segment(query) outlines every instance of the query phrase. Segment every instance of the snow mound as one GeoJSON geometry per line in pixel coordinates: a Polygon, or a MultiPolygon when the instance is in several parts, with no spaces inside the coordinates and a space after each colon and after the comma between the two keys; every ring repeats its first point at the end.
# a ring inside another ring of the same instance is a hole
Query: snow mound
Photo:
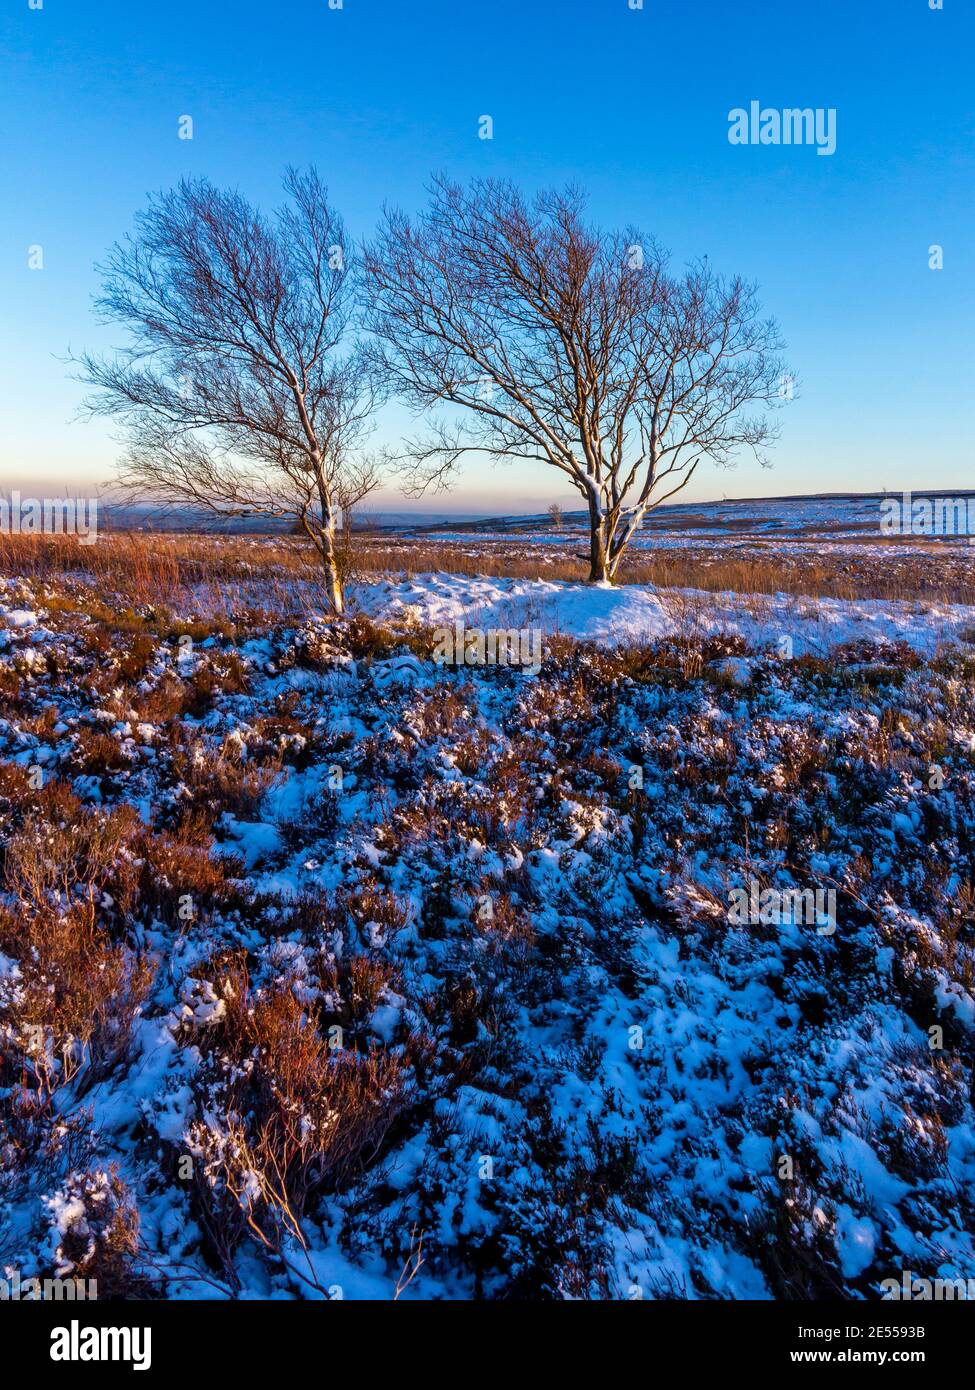
{"type": "Polygon", "coordinates": [[[413,621],[433,627],[463,624],[484,629],[538,627],[546,637],[559,634],[608,646],[638,644],[675,636],[739,635],[757,649],[789,643],[792,655],[820,654],[853,641],[906,642],[920,653],[931,654],[940,643],[964,640],[963,635],[975,627],[975,607],[914,601],[846,600],[779,594],[712,593],[698,590],[659,590],[647,585],[611,586],[438,573],[356,586],[352,600],[361,611],[376,619],[413,621]]]}

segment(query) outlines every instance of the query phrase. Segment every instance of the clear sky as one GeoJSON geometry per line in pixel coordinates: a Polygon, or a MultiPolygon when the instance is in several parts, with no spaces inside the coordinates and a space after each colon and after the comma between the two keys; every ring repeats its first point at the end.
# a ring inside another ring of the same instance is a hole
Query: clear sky
{"type": "MultiPolygon", "coordinates": [[[[199,0],[161,4],[116,0],[6,0],[0,22],[1,205],[0,487],[60,488],[109,479],[118,450],[106,425],[73,419],[82,394],[63,361],[69,350],[110,347],[114,336],[93,321],[94,264],[130,224],[147,193],[199,173],[271,204],[285,164],[316,162],[353,234],[367,234],[384,200],[415,209],[431,171],[510,176],[529,188],[575,180],[590,189],[592,215],[605,225],[634,223],[670,248],[678,262],[707,252],[714,266],[758,280],[767,309],[778,317],[803,389],[782,415],[783,432],[770,472],[744,460],[730,473],[705,462],[683,500],[819,491],[975,486],[972,369],[975,328],[975,5],[965,0],[843,0],[642,0],[472,0],[303,0],[199,0]],[[757,100],[765,107],[835,108],[837,148],[830,157],[809,146],[729,144],[729,111],[757,100]],[[943,246],[944,269],[929,269],[929,246],[943,246]],[[482,115],[493,117],[494,139],[477,138],[482,115]],[[43,269],[28,269],[29,247],[42,247],[43,269]],[[193,117],[192,141],[177,134],[184,115],[193,117]]],[[[542,466],[468,464],[449,498],[423,503],[426,509],[529,511],[570,494],[542,466]]],[[[395,434],[405,418],[392,410],[382,428],[395,434]]],[[[403,507],[395,492],[382,505],[403,507]]]]}

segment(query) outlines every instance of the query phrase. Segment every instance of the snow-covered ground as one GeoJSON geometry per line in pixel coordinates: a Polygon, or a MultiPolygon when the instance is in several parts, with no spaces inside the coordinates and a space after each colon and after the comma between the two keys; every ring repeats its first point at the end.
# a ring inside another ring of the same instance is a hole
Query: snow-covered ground
{"type": "Polygon", "coordinates": [[[879,1298],[888,1277],[975,1278],[975,692],[970,609],[626,589],[439,575],[357,585],[346,621],[304,611],[297,587],[277,613],[256,579],[215,615],[204,592],[169,609],[113,599],[105,584],[0,582],[0,1269],[99,1278],[103,1293],[196,1297],[413,1298],[879,1298]],[[540,628],[546,654],[532,680],[506,667],[437,664],[434,627],[540,628]]]}
{"type": "Polygon", "coordinates": [[[671,636],[712,636],[719,633],[738,635],[759,651],[791,638],[794,654],[822,654],[839,645],[856,641],[906,642],[917,651],[931,653],[943,642],[956,641],[965,634],[975,639],[975,607],[924,602],[862,601],[797,597],[789,594],[747,595],[681,590],[659,590],[647,585],[608,586],[443,574],[432,574],[355,586],[352,602],[364,612],[378,618],[411,617],[419,623],[435,627],[463,621],[468,626],[486,628],[540,627],[543,637],[559,634],[605,645],[640,644],[671,636]]]}

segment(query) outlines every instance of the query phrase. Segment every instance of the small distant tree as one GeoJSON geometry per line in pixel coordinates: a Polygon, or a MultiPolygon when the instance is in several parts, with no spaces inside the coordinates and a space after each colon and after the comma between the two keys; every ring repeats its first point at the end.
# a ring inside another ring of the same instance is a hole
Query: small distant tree
{"type": "Polygon", "coordinates": [[[355,511],[364,500],[382,485],[384,476],[383,461],[386,457],[385,452],[380,458],[369,456],[357,459],[342,469],[336,487],[336,498],[342,514],[342,528],[346,548],[352,547],[353,539],[353,523],[355,511]]]}
{"type": "Polygon", "coordinates": [[[562,509],[560,503],[554,502],[548,507],[548,514],[551,519],[553,528],[557,529],[562,525],[562,509]]]}
{"type": "Polygon", "coordinates": [[[335,534],[344,498],[351,508],[379,483],[374,467],[359,456],[378,396],[376,377],[354,338],[356,278],[344,229],[316,172],[289,171],[284,182],[287,204],[268,218],[236,192],[217,189],[205,179],[188,181],[153,199],[137,217],[135,233],[110,251],[97,308],[104,319],[127,328],[130,343],[112,358],[82,357],[83,377],[94,389],[88,409],[122,422],[128,450],[120,469],[121,488],[140,497],[197,503],[222,514],[294,515],[321,558],[330,608],[341,614],[345,603],[335,534]]]}
{"type": "Polygon", "coordinates": [[[754,289],[738,278],[724,280],[704,262],[673,276],[659,247],[633,230],[605,233],[585,222],[583,198],[574,190],[541,194],[531,203],[506,181],[477,181],[466,188],[440,178],[433,183],[429,208],[415,219],[390,210],[366,256],[365,289],[385,379],[420,412],[447,406],[427,437],[407,446],[417,493],[434,480],[443,484],[466,451],[483,451],[496,459],[541,461],[556,469],[582,496],[589,520],[591,582],[613,580],[630,541],[649,510],[686,486],[701,456],[727,464],[740,446],[760,452],[775,434],[762,409],[781,402],[778,329],[762,317],[754,289]]]}

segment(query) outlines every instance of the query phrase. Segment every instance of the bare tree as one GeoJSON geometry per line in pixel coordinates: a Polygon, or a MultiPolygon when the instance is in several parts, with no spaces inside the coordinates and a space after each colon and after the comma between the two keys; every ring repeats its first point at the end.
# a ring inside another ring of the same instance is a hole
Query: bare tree
{"type": "Polygon", "coordinates": [[[188,181],[152,199],[136,219],[136,232],[110,251],[97,308],[104,319],[127,326],[131,342],[113,358],[82,357],[83,376],[95,388],[88,409],[121,420],[129,448],[119,472],[123,490],[148,499],[190,501],[223,514],[296,515],[323,563],[329,604],[341,614],[344,602],[335,534],[342,497],[360,498],[378,482],[358,451],[369,429],[378,389],[369,361],[354,341],[355,283],[342,223],[330,206],[318,173],[289,170],[284,181],[288,202],[270,218],[255,210],[238,192],[218,190],[206,180],[188,181]]]}
{"type": "Polygon", "coordinates": [[[740,280],[717,277],[705,261],[673,276],[659,247],[631,230],[606,234],[586,224],[582,194],[573,190],[540,194],[531,204],[507,182],[477,180],[468,189],[438,178],[427,211],[413,221],[400,211],[387,211],[374,243],[366,250],[364,287],[385,379],[420,412],[446,405],[453,414],[436,419],[430,436],[407,444],[414,493],[446,481],[463,453],[480,450],[495,459],[535,459],[559,469],[584,499],[590,521],[590,581],[613,580],[628,543],[649,511],[685,486],[702,455],[727,464],[741,445],[760,452],[776,433],[763,413],[750,417],[749,407],[775,405],[782,376],[776,325],[761,318],[754,289],[740,280]]]}
{"type": "Polygon", "coordinates": [[[562,523],[562,506],[557,502],[553,502],[548,508],[548,514],[551,520],[553,528],[558,529],[562,523]]]}
{"type": "Polygon", "coordinates": [[[356,458],[343,468],[335,489],[335,497],[341,510],[344,541],[347,547],[352,546],[353,520],[354,513],[359,504],[383,484],[384,466],[387,457],[385,453],[379,457],[372,455],[356,458]]]}

